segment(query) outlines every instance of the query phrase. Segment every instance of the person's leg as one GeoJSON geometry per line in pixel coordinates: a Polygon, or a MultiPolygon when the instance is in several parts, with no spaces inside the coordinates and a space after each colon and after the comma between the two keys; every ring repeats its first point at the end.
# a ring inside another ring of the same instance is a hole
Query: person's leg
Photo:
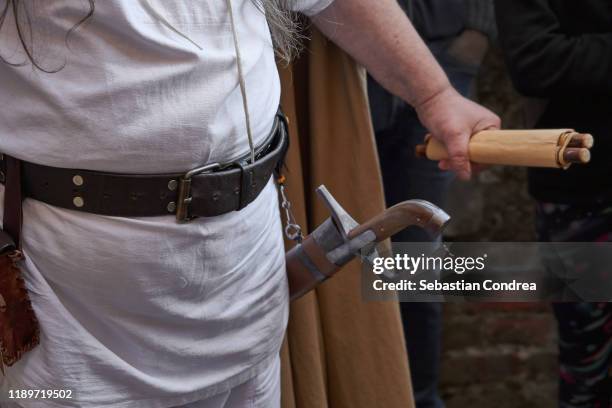
{"type": "Polygon", "coordinates": [[[235,387],[228,391],[203,400],[173,408],[280,408],[280,358],[278,355],[264,370],[254,377],[246,382],[235,387]]]}
{"type": "Polygon", "coordinates": [[[440,364],[442,321],[442,305],[438,303],[408,303],[402,302],[400,306],[401,315],[405,336],[416,406],[420,408],[434,408],[445,407],[439,394],[438,383],[440,364]]]}
{"type": "MultiPolygon", "coordinates": [[[[278,356],[258,374],[249,380],[229,390],[207,398],[202,400],[174,407],[172,408],[280,408],[280,356],[278,356]]],[[[22,406],[14,402],[1,402],[0,408],[21,408],[22,406]]]]}
{"type": "Polygon", "coordinates": [[[279,355],[268,368],[243,386],[232,390],[228,400],[223,408],[280,408],[281,404],[280,359],[279,355]]]}
{"type": "Polygon", "coordinates": [[[559,381],[559,408],[597,407],[606,408],[611,407],[610,392],[609,372],[612,356],[612,308],[609,303],[559,303],[553,305],[558,324],[560,376],[559,381]]]}
{"type": "MultiPolygon", "coordinates": [[[[377,134],[377,141],[387,203],[390,206],[409,199],[424,199],[442,207],[452,178],[451,174],[439,170],[434,162],[414,159],[414,150],[417,144],[422,143],[426,131],[420,123],[414,111],[408,106],[400,111],[394,127],[377,134]]],[[[415,400],[417,408],[440,408],[444,405],[438,393],[438,384],[441,334],[441,305],[437,303],[401,303],[400,307],[410,366],[415,400]]],[[[393,242],[428,242],[432,239],[420,228],[410,227],[393,237],[393,242]]]]}
{"type": "MultiPolygon", "coordinates": [[[[612,367],[612,303],[587,303],[557,303],[552,305],[558,324],[559,346],[559,408],[605,408],[612,407],[611,393],[612,386],[609,374],[612,367]]],[[[612,236],[610,225],[609,210],[605,205],[591,208],[547,203],[539,203],[536,218],[539,241],[609,241],[612,236]]]]}
{"type": "MultiPolygon", "coordinates": [[[[417,145],[422,143],[427,132],[420,122],[416,113],[411,107],[405,105],[399,111],[391,128],[378,132],[376,136],[387,204],[390,206],[403,201],[413,199],[422,199],[444,208],[448,191],[453,178],[451,173],[439,170],[436,162],[415,159],[414,152],[417,145]]],[[[417,408],[439,408],[444,406],[438,392],[438,383],[441,348],[442,318],[442,306],[437,303],[401,303],[400,307],[407,348],[416,403],[417,408]]],[[[472,85],[476,71],[476,67],[465,67],[455,61],[440,59],[451,81],[459,92],[467,96],[472,85]]],[[[411,227],[393,236],[392,241],[397,242],[430,242],[433,238],[420,228],[411,227]]]]}
{"type": "MultiPolygon", "coordinates": [[[[172,408],[225,408],[226,404],[230,394],[230,390],[199,401],[178,406],[172,408]]],[[[241,387],[242,385],[237,386],[241,387]]]]}

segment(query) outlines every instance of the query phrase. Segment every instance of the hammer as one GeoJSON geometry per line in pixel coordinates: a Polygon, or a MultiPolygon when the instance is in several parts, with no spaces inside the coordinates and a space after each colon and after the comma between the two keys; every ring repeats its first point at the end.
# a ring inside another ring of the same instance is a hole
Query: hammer
{"type": "Polygon", "coordinates": [[[436,206],[424,200],[410,200],[397,204],[362,224],[358,224],[336,200],[324,185],[315,190],[332,215],[318,227],[299,244],[286,253],[287,270],[291,300],[297,299],[337,273],[345,265],[365,250],[373,251],[375,244],[385,240],[400,231],[414,224],[434,234],[439,234],[450,220],[450,216],[436,206]]]}

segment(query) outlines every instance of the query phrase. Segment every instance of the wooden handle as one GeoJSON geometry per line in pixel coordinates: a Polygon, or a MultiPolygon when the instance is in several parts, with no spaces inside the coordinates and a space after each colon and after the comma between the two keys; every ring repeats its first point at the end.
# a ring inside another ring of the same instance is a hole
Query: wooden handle
{"type": "Polygon", "coordinates": [[[434,215],[431,209],[414,201],[406,201],[390,208],[357,227],[348,233],[348,237],[352,239],[369,230],[375,232],[377,243],[386,239],[410,226],[417,225],[424,228],[434,215]]]}
{"type": "Polygon", "coordinates": [[[425,144],[419,144],[421,145],[417,145],[415,149],[415,156],[418,158],[427,158],[427,145],[425,144]]]}
{"type": "MultiPolygon", "coordinates": [[[[565,168],[570,164],[585,164],[589,162],[591,157],[589,149],[594,145],[594,139],[592,135],[578,133],[571,129],[555,129],[551,130],[494,130],[479,132],[472,137],[469,144],[469,157],[473,163],[487,164],[510,165],[532,167],[565,168]]],[[[416,157],[423,157],[437,161],[447,159],[448,153],[444,145],[435,139],[427,137],[424,145],[417,146],[415,150],[416,157]]]]}

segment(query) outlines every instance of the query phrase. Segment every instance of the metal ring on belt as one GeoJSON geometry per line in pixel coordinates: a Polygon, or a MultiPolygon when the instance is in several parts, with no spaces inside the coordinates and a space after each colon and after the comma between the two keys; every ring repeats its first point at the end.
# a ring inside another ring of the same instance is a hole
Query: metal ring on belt
{"type": "MultiPolygon", "coordinates": [[[[58,207],[103,215],[127,217],[143,217],[175,214],[178,222],[184,222],[196,217],[209,217],[240,210],[257,198],[283,159],[289,145],[286,118],[280,112],[276,116],[273,128],[266,142],[257,149],[259,157],[254,164],[241,160],[226,164],[214,163],[179,174],[141,175],[131,175],[57,168],[22,161],[22,181],[25,196],[58,207]]],[[[4,156],[0,156],[0,170],[5,171],[4,156]]],[[[4,182],[3,172],[0,181],[4,182]]]]}

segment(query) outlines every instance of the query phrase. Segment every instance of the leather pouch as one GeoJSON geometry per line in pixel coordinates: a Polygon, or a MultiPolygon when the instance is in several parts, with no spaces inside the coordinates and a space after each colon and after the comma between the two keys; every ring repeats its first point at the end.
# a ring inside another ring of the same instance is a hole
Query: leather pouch
{"type": "Polygon", "coordinates": [[[21,251],[17,250],[11,238],[4,231],[0,231],[0,353],[2,360],[0,367],[12,365],[20,359],[24,353],[35,347],[39,342],[39,331],[38,322],[32,308],[21,272],[17,264],[23,257],[21,251]]]}
{"type": "Polygon", "coordinates": [[[4,230],[0,230],[0,370],[4,373],[4,366],[11,366],[21,358],[24,353],[34,348],[39,342],[39,325],[33,310],[18,263],[23,259],[23,255],[13,236],[17,237],[17,243],[20,236],[21,228],[21,191],[19,177],[20,173],[18,164],[13,166],[13,172],[8,168],[5,186],[4,230]],[[9,234],[6,230],[14,232],[9,234]]]}

